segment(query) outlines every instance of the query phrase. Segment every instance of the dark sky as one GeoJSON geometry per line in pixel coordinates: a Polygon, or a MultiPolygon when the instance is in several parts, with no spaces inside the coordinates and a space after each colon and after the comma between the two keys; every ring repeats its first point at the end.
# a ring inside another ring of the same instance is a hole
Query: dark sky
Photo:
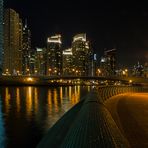
{"type": "Polygon", "coordinates": [[[121,65],[130,66],[134,64],[138,61],[142,62],[140,63],[148,62],[148,8],[147,3],[143,1],[130,3],[125,1],[114,2],[110,0],[111,1],[91,0],[46,0],[5,0],[5,7],[9,7],[14,9],[20,14],[22,18],[27,18],[32,34],[32,41],[33,47],[37,46],[44,47],[46,46],[46,38],[51,35],[55,33],[62,33],[63,44],[64,48],[70,47],[73,36],[77,33],[86,32],[88,38],[91,42],[92,46],[94,50],[98,54],[99,58],[103,53],[104,47],[109,49],[113,48],[117,48],[118,52],[118,60],[121,65]]]}

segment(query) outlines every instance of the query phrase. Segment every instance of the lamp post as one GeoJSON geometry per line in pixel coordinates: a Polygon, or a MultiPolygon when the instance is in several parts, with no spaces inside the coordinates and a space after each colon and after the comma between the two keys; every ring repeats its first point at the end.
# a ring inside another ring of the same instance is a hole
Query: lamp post
{"type": "Polygon", "coordinates": [[[101,70],[99,69],[97,69],[97,75],[100,76],[101,74],[101,70]]]}
{"type": "Polygon", "coordinates": [[[50,67],[48,70],[49,73],[48,73],[50,77],[52,69],[50,67]]]}

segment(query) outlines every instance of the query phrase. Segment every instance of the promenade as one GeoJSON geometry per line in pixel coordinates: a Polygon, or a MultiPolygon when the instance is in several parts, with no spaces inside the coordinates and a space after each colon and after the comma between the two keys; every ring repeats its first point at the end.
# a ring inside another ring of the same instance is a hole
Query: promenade
{"type": "Polygon", "coordinates": [[[105,105],[110,112],[114,120],[122,133],[129,143],[131,148],[148,148],[148,93],[129,93],[125,94],[121,94],[113,97],[105,102],[105,105]]]}

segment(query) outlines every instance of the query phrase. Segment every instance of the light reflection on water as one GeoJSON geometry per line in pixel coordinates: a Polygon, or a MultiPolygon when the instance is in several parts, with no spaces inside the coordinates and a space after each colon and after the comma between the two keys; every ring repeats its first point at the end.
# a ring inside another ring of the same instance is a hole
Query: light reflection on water
{"type": "Polygon", "coordinates": [[[67,87],[59,87],[55,88],[41,87],[0,87],[0,97],[1,95],[0,101],[0,148],[1,148],[3,144],[1,144],[2,140],[1,136],[6,135],[5,142],[8,148],[15,147],[19,147],[24,148],[22,147],[32,148],[36,146],[44,135],[53,124],[66,112],[82,98],[90,89],[90,87],[71,86],[67,87]]]}
{"type": "MultiPolygon", "coordinates": [[[[2,103],[0,99],[0,147],[3,148],[5,147],[5,135],[4,122],[3,118],[2,107],[1,103],[2,103]]],[[[1,96],[0,98],[1,100],[1,96]]]]}

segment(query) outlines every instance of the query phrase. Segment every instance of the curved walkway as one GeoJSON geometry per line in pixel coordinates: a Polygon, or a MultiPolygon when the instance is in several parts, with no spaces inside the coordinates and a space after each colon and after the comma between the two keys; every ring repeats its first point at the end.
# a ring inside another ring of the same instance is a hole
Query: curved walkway
{"type": "Polygon", "coordinates": [[[106,106],[110,112],[117,125],[123,134],[127,139],[129,143],[131,148],[148,148],[148,93],[126,93],[128,94],[123,94],[115,96],[110,99],[108,99],[105,103],[106,106]]]}

